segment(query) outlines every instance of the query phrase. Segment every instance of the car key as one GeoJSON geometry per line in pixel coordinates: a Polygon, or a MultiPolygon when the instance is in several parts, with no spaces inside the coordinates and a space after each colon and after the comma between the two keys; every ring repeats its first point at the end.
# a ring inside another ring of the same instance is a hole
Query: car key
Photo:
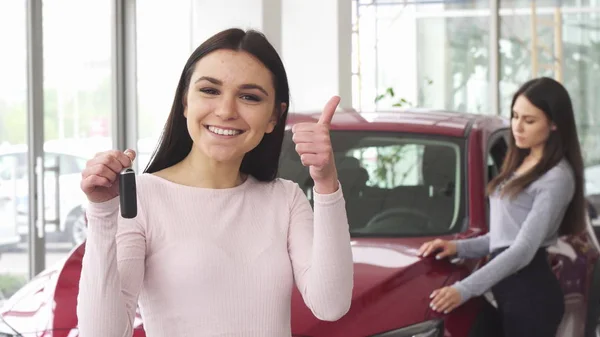
{"type": "Polygon", "coordinates": [[[120,208],[122,217],[131,219],[137,217],[137,205],[136,182],[135,172],[132,168],[127,168],[120,172],[119,192],[120,194],[120,208]]]}

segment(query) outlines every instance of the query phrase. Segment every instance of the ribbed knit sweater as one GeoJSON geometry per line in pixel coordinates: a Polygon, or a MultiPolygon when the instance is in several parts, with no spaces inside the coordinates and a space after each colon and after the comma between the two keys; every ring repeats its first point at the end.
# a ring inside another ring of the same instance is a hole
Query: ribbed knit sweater
{"type": "Polygon", "coordinates": [[[353,285],[353,266],[347,217],[341,188],[331,194],[324,195],[314,192],[314,213],[305,195],[297,184],[281,178],[267,184],[250,177],[240,186],[224,189],[213,189],[184,186],[151,174],[137,176],[138,214],[135,219],[124,219],[119,215],[119,197],[100,203],[91,203],[87,209],[88,232],[83,263],[77,309],[80,336],[89,337],[131,337],[136,307],[139,302],[147,337],[205,336],[209,337],[277,337],[290,336],[290,305],[292,289],[297,286],[305,302],[315,316],[323,320],[337,320],[349,310],[353,285]]]}

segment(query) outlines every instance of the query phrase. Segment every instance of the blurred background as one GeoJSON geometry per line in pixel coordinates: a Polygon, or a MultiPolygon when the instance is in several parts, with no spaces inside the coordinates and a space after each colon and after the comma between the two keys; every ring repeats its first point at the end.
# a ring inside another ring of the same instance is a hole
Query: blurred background
{"type": "Polygon", "coordinates": [[[483,114],[508,116],[513,92],[525,81],[536,76],[549,76],[562,82],[572,95],[586,166],[586,194],[598,204],[600,189],[600,0],[444,0],[301,0],[168,0],[0,0],[0,297],[7,297],[50,264],[60,263],[70,250],[85,239],[85,198],[79,189],[80,173],[88,159],[97,152],[113,148],[138,150],[137,171],[144,170],[169,112],[177,82],[187,57],[206,37],[231,26],[262,30],[277,48],[287,67],[292,95],[291,110],[297,112],[317,112],[332,94],[342,95],[341,108],[369,112],[417,107],[483,114]],[[44,202],[28,200],[35,190],[44,202]],[[31,176],[44,183],[29,187],[31,176]],[[33,209],[44,216],[31,220],[33,209]]]}

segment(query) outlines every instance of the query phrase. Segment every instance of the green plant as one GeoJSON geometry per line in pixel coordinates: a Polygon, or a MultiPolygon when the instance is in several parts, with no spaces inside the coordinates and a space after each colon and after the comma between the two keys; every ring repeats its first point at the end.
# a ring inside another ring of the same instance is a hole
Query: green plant
{"type": "MultiPolygon", "coordinates": [[[[388,87],[384,93],[379,95],[375,98],[375,103],[377,103],[388,96],[390,99],[394,99],[396,95],[394,90],[392,87],[388,87]]],[[[406,98],[399,98],[391,105],[394,107],[412,106],[413,104],[405,99],[406,98]]]]}
{"type": "Polygon", "coordinates": [[[26,284],[27,280],[26,276],[11,274],[4,274],[0,276],[0,296],[6,299],[12,296],[17,291],[26,284]]]}

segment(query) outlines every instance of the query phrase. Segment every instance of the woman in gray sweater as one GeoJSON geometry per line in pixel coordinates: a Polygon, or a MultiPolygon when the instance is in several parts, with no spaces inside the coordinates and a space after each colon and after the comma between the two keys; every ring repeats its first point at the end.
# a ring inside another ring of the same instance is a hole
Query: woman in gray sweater
{"type": "Polygon", "coordinates": [[[579,233],[585,226],[585,204],[583,190],[583,161],[577,134],[572,105],[568,92],[561,84],[551,78],[538,78],[526,82],[514,95],[512,103],[510,146],[500,174],[489,183],[487,192],[490,200],[490,226],[488,234],[472,239],[451,241],[435,240],[423,244],[419,253],[424,257],[436,252],[436,259],[454,255],[463,258],[479,258],[491,254],[491,261],[468,277],[450,286],[435,290],[431,295],[431,307],[438,312],[448,313],[474,296],[478,296],[491,289],[496,300],[501,318],[504,336],[517,337],[555,336],[564,313],[564,297],[561,287],[548,262],[546,248],[557,240],[559,236],[579,233]]]}

